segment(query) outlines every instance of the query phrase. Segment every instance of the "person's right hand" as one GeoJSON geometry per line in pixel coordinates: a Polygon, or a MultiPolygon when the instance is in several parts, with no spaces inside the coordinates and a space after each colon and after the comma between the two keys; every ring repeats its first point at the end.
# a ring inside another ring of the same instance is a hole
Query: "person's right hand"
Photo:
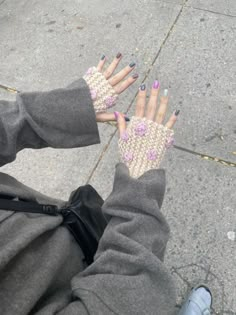
{"type": "Polygon", "coordinates": [[[122,161],[126,164],[130,171],[130,175],[137,178],[150,169],[154,169],[158,168],[164,156],[166,149],[170,147],[173,143],[173,135],[174,133],[172,129],[177,119],[180,110],[176,110],[171,116],[164,126],[163,123],[166,115],[168,102],[168,90],[164,90],[164,94],[160,99],[160,104],[158,107],[159,82],[155,81],[153,84],[150,97],[148,103],[146,101],[146,89],[145,84],[142,84],[139,90],[136,107],[135,116],[132,117],[128,127],[126,126],[126,122],[123,114],[116,112],[120,137],[119,142],[119,147],[122,161]]]}

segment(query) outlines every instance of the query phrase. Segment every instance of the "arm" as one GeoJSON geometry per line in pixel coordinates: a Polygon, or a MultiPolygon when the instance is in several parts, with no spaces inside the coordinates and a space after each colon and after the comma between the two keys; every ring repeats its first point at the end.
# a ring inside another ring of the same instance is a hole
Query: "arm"
{"type": "Polygon", "coordinates": [[[101,122],[110,121],[115,119],[114,113],[106,113],[107,109],[114,106],[118,95],[124,91],[137,80],[137,75],[131,77],[120,83],[134,68],[134,62],[132,66],[127,66],[117,74],[112,76],[123,55],[119,54],[112,62],[104,72],[105,57],[100,60],[97,67],[90,68],[82,79],[78,80],[65,89],[59,89],[47,92],[21,93],[17,95],[15,102],[0,101],[0,167],[5,164],[13,161],[16,157],[17,152],[25,148],[34,148],[36,149],[48,147],[59,148],[69,148],[85,146],[98,143],[100,142],[97,125],[96,121],[101,122]]]}
{"type": "Polygon", "coordinates": [[[156,314],[169,315],[173,313],[175,302],[175,294],[172,280],[163,264],[164,253],[169,236],[169,228],[164,217],[160,211],[165,189],[165,175],[163,170],[152,170],[146,173],[138,179],[131,178],[127,167],[123,164],[118,164],[116,172],[113,190],[103,207],[104,212],[111,218],[100,242],[94,263],[88,267],[85,271],[74,278],[72,283],[73,295],[79,300],[71,304],[59,314],[88,314],[81,310],[85,307],[89,314],[156,314]]]}
{"type": "Polygon", "coordinates": [[[0,101],[0,166],[1,166],[14,160],[18,151],[24,148],[34,148],[36,149],[48,147],[59,148],[68,148],[79,147],[94,144],[99,142],[99,137],[95,113],[89,90],[85,81],[81,79],[67,89],[59,89],[47,92],[43,92],[21,93],[17,95],[15,102],[0,101]]]}
{"type": "Polygon", "coordinates": [[[106,214],[110,216],[110,221],[100,242],[99,248],[95,258],[95,262],[73,281],[74,294],[84,301],[88,309],[93,309],[93,304],[96,300],[106,315],[109,309],[115,314],[156,314],[159,309],[160,314],[171,314],[175,302],[173,284],[167,270],[163,264],[164,253],[169,236],[169,228],[160,210],[163,199],[165,187],[165,175],[163,170],[153,170],[146,173],[139,179],[130,178],[127,167],[122,164],[118,164],[112,193],[105,203],[103,209],[106,214]]]}
{"type": "MultiPolygon", "coordinates": [[[[157,110],[157,104],[159,88],[159,83],[155,81],[152,88],[149,103],[145,107],[146,87],[142,85],[139,92],[135,114],[127,128],[123,117],[118,114],[118,123],[120,136],[119,143],[121,158],[126,165],[119,164],[116,171],[114,185],[112,193],[105,203],[103,210],[111,218],[101,239],[94,263],[81,274],[74,278],[72,283],[74,295],[81,300],[90,314],[97,314],[99,309],[100,314],[154,314],[169,315],[175,313],[175,298],[174,285],[168,271],[163,264],[164,254],[169,235],[169,228],[165,219],[160,210],[164,196],[165,184],[165,176],[164,171],[158,169],[166,151],[173,143],[173,133],[172,128],[176,122],[179,111],[175,111],[165,125],[162,125],[167,108],[168,97],[166,91],[160,101],[160,105],[157,110]]],[[[70,314],[76,314],[75,310],[70,314]]]]}
{"type": "Polygon", "coordinates": [[[167,108],[167,91],[161,99],[160,104],[156,114],[159,85],[154,81],[150,99],[146,108],[145,103],[145,86],[140,89],[138,97],[135,115],[127,128],[123,117],[118,114],[118,123],[120,136],[119,143],[121,158],[127,166],[118,163],[112,193],[103,205],[103,211],[110,219],[99,244],[94,263],[87,268],[84,272],[74,277],[72,284],[73,294],[78,300],[71,304],[59,315],[85,314],[81,309],[82,305],[87,311],[87,314],[101,314],[105,315],[112,314],[134,314],[139,315],[153,314],[170,315],[175,313],[175,294],[174,285],[169,273],[163,263],[166,246],[169,236],[169,228],[165,219],[160,210],[164,196],[165,184],[165,175],[163,170],[158,169],[165,152],[173,143],[173,133],[172,128],[176,122],[179,111],[175,111],[164,126],[162,124],[167,108]]]}

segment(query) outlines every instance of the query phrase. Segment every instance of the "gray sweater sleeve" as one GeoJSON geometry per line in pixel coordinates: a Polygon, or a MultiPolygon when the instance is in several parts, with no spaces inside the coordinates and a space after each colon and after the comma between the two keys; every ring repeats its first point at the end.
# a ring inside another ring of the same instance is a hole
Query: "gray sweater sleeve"
{"type": "Polygon", "coordinates": [[[0,166],[13,161],[16,157],[17,152],[25,148],[34,148],[36,149],[48,147],[59,148],[69,148],[85,146],[94,144],[100,142],[95,114],[89,90],[85,81],[81,79],[64,89],[58,89],[46,92],[19,93],[16,98],[15,102],[0,101],[0,166]]]}
{"type": "Polygon", "coordinates": [[[128,170],[124,164],[118,164],[112,193],[106,201],[103,208],[104,212],[111,218],[100,242],[94,263],[73,279],[72,283],[73,295],[79,300],[72,303],[59,314],[67,315],[88,314],[93,315],[104,314],[102,315],[114,314],[125,315],[130,314],[141,315],[152,315],[156,314],[167,315],[174,314],[175,298],[175,292],[172,280],[163,263],[164,254],[169,235],[169,228],[164,217],[159,210],[163,200],[165,185],[165,174],[163,170],[150,170],[137,180],[129,177],[128,170]]]}

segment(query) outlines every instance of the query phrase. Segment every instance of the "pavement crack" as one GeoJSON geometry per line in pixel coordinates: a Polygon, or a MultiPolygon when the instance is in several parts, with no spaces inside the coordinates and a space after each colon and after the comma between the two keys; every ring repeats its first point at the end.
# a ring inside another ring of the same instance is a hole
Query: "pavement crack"
{"type": "Polygon", "coordinates": [[[13,93],[18,93],[20,92],[16,89],[15,88],[0,84],[0,89],[2,89],[8,92],[13,93]]]}
{"type": "Polygon", "coordinates": [[[150,67],[146,73],[146,74],[142,82],[144,82],[147,78],[156,62],[165,44],[169,38],[172,32],[180,17],[183,11],[186,6],[188,0],[184,0],[182,4],[181,8],[174,21],[170,28],[159,49],[155,57],[154,58],[152,63],[150,67]]]}
{"type": "MultiPolygon", "coordinates": [[[[180,15],[183,9],[183,5],[177,16],[169,31],[166,36],[159,49],[150,67],[144,77],[142,81],[143,82],[146,80],[154,65],[157,59],[160,54],[161,50],[163,46],[167,40],[174,26],[177,22],[180,15]]],[[[111,136],[107,144],[99,157],[97,162],[91,172],[87,180],[87,183],[90,183],[89,182],[93,176],[99,164],[107,150],[111,142],[117,131],[116,129],[111,136]]],[[[130,104],[127,109],[126,112],[126,113],[129,111],[133,104],[137,96],[138,92],[139,91],[137,91],[134,96],[131,100],[130,104]]],[[[187,1],[188,0],[185,0],[185,4],[187,1]]]]}
{"type": "MultiPolygon", "coordinates": [[[[162,50],[162,49],[169,38],[182,13],[184,9],[187,5],[188,0],[184,0],[182,4],[181,8],[174,21],[170,28],[159,49],[153,60],[153,61],[146,73],[142,81],[143,82],[145,81],[150,73],[156,62],[162,50]]],[[[200,156],[203,159],[220,163],[226,166],[231,166],[236,167],[236,163],[224,160],[224,159],[219,158],[197,152],[178,146],[174,146],[176,149],[184,151],[189,153],[192,154],[200,156]]],[[[97,162],[91,172],[88,178],[87,183],[91,180],[99,164],[106,152],[109,147],[109,146],[117,131],[116,129],[111,136],[107,144],[104,148],[97,162]]],[[[126,113],[130,110],[137,96],[138,92],[139,91],[137,91],[134,96],[131,100],[130,104],[127,109],[126,113]]]]}
{"type": "Polygon", "coordinates": [[[220,163],[225,166],[227,166],[236,167],[236,163],[234,162],[225,160],[221,158],[210,156],[210,155],[198,152],[182,147],[175,145],[174,144],[174,148],[191,154],[196,155],[202,158],[202,159],[215,162],[220,163]]]}
{"type": "Polygon", "coordinates": [[[97,168],[100,163],[100,162],[105,154],[107,150],[108,149],[111,142],[116,132],[116,130],[111,136],[108,142],[105,146],[98,159],[89,176],[86,182],[86,184],[88,184],[93,176],[97,168]]]}
{"type": "Polygon", "coordinates": [[[227,14],[219,12],[218,12],[211,10],[207,9],[199,8],[192,6],[188,5],[190,6],[187,5],[187,7],[197,10],[206,12],[218,15],[229,17],[235,18],[236,16],[236,15],[227,14]]]}

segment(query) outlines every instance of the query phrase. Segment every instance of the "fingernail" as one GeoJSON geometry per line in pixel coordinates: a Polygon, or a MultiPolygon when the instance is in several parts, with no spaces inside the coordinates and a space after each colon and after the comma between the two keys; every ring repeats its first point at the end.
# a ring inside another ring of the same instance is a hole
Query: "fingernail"
{"type": "Polygon", "coordinates": [[[114,113],[114,115],[116,120],[118,120],[119,114],[116,110],[114,113]]]}
{"type": "Polygon", "coordinates": [[[180,112],[180,110],[176,110],[174,113],[175,116],[178,116],[180,112]]]}
{"type": "Polygon", "coordinates": [[[104,60],[105,59],[105,55],[102,55],[101,60],[104,60]]]}
{"type": "Polygon", "coordinates": [[[168,95],[168,89],[164,89],[163,96],[167,97],[168,95]]]}
{"type": "Polygon", "coordinates": [[[128,122],[130,121],[130,119],[126,114],[125,116],[125,121],[128,122]]]}
{"type": "Polygon", "coordinates": [[[118,59],[123,55],[119,52],[117,55],[116,55],[117,60],[118,59]]]}
{"type": "Polygon", "coordinates": [[[132,77],[134,79],[136,79],[140,76],[137,74],[133,74],[132,77]]]}
{"type": "Polygon", "coordinates": [[[144,84],[143,83],[140,87],[140,90],[144,91],[146,89],[146,85],[144,84]]]}
{"type": "Polygon", "coordinates": [[[155,89],[158,89],[160,85],[158,80],[155,80],[152,87],[155,89]]]}
{"type": "Polygon", "coordinates": [[[131,68],[135,66],[137,64],[135,62],[131,62],[129,65],[131,68]]]}

